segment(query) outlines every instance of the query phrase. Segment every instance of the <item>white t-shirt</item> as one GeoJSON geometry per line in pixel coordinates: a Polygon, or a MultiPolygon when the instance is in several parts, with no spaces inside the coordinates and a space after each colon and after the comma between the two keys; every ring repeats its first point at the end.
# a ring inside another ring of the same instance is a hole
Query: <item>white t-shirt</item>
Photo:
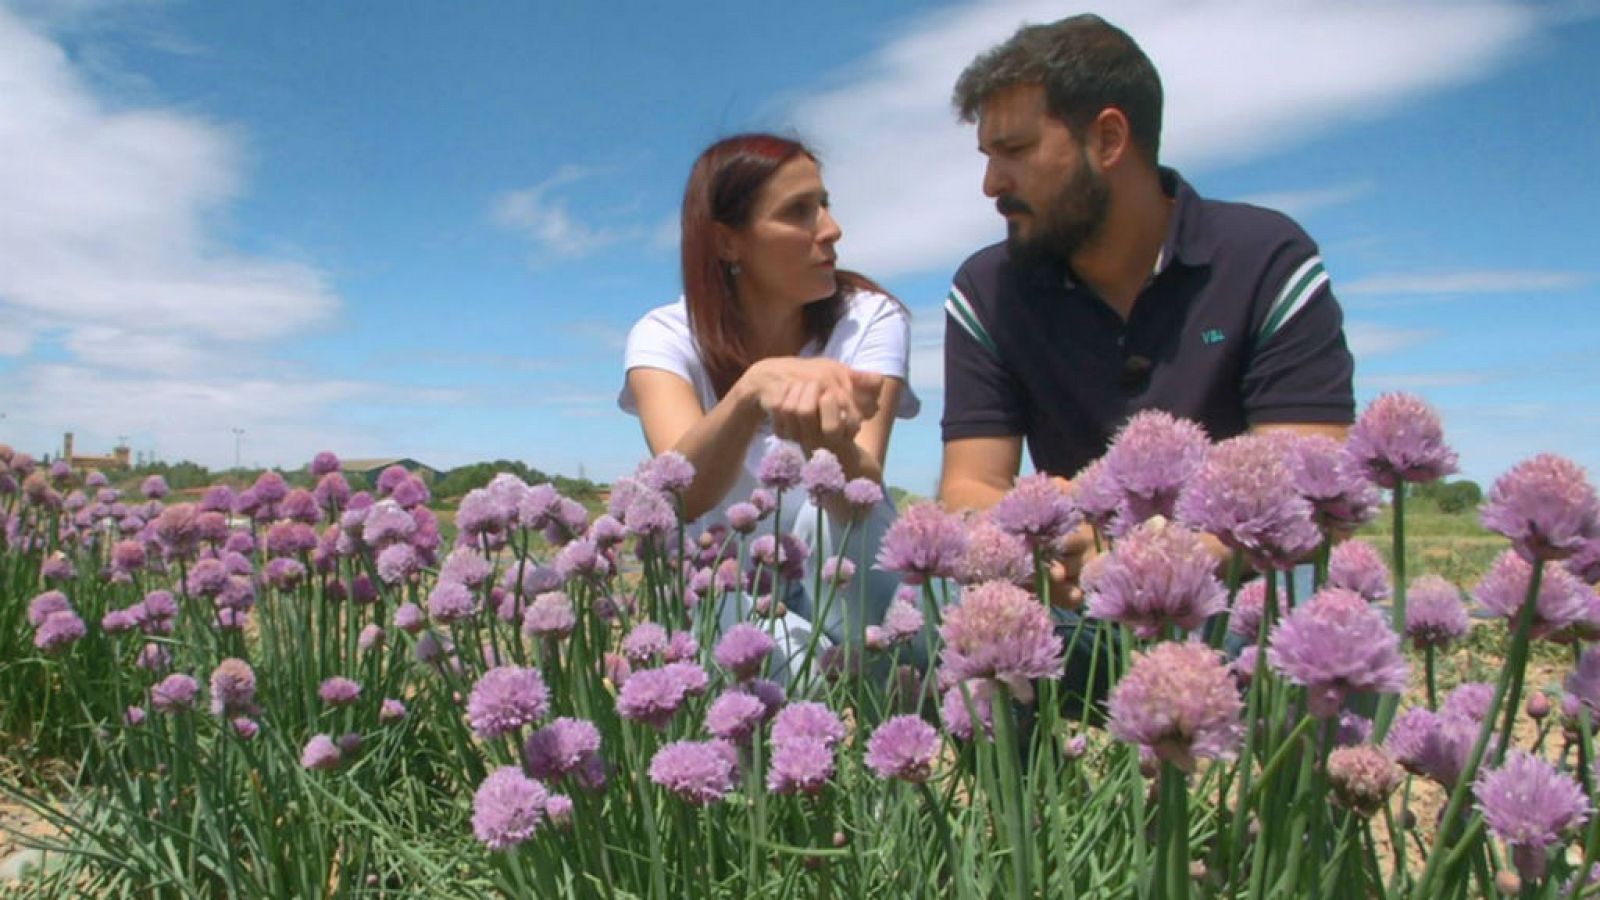
{"type": "MultiPolygon", "coordinates": [[[[850,368],[895,377],[906,383],[894,415],[910,420],[920,411],[920,402],[909,384],[910,322],[906,311],[894,300],[875,292],[856,292],[847,299],[846,308],[824,346],[811,341],[798,355],[802,357],[822,357],[837,360],[850,368]]],[[[711,380],[700,357],[690,328],[685,301],[681,300],[654,309],[637,322],[628,335],[625,352],[625,370],[642,367],[661,369],[679,375],[692,385],[705,411],[714,407],[717,399],[711,380]]],[[[721,502],[698,522],[701,526],[720,521],[729,505],[746,500],[759,483],[756,476],[761,458],[780,440],[772,434],[770,422],[764,422],[747,450],[741,475],[721,502]]],[[[637,416],[637,403],[625,380],[617,401],[622,410],[637,416]]],[[[799,503],[784,502],[785,530],[793,526],[791,516],[798,511],[799,503]]]]}

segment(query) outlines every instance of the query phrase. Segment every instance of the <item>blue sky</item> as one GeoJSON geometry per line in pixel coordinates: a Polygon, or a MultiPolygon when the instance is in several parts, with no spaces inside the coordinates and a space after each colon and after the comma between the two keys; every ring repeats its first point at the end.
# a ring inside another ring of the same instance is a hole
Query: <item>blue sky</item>
{"type": "MultiPolygon", "coordinates": [[[[938,467],[940,300],[964,255],[1003,235],[1003,224],[980,194],[981,157],[947,105],[951,82],[967,60],[1017,27],[1070,12],[1056,3],[527,4],[0,2],[0,424],[0,439],[37,453],[55,449],[64,430],[95,450],[126,436],[136,451],[228,466],[239,427],[245,463],[298,465],[322,448],[353,456],[411,455],[439,467],[504,456],[548,470],[608,479],[631,468],[644,453],[636,422],[615,409],[623,337],[637,315],[676,296],[675,210],[690,160],[712,138],[748,128],[798,132],[818,147],[843,231],[842,260],[882,280],[915,312],[912,382],[925,399],[922,417],[896,427],[888,480],[927,493],[938,467]]],[[[1168,98],[1163,154],[1204,193],[1276,206],[1297,217],[1321,244],[1358,358],[1358,399],[1386,390],[1415,390],[1440,407],[1467,474],[1485,482],[1533,451],[1554,450],[1600,472],[1600,246],[1593,161],[1600,158],[1600,7],[1593,3],[1286,3],[1129,0],[1101,10],[1141,41],[1163,74],[1168,98]]]]}

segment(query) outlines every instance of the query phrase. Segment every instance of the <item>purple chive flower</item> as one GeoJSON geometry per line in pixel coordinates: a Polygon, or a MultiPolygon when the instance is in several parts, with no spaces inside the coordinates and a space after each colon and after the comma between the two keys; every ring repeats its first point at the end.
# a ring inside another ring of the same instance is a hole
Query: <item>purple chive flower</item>
{"type": "Polygon", "coordinates": [[[704,668],[697,663],[691,662],[671,662],[662,667],[662,671],[670,673],[679,680],[684,687],[686,694],[690,696],[702,696],[709,687],[709,675],[704,668]]]}
{"type": "Polygon", "coordinates": [[[547,789],[537,781],[529,778],[514,766],[504,766],[495,770],[481,783],[474,796],[472,823],[474,836],[489,849],[496,851],[512,848],[532,838],[542,824],[549,795],[547,789]]]}
{"type": "Polygon", "coordinates": [[[1530,563],[1569,558],[1600,533],[1600,501],[1583,468],[1562,456],[1544,453],[1518,464],[1496,481],[1480,511],[1480,518],[1484,526],[1509,538],[1519,554],[1530,563]]]}
{"type": "Polygon", "coordinates": [[[1379,493],[1341,443],[1325,435],[1295,435],[1287,439],[1288,455],[1287,459],[1296,491],[1312,505],[1314,518],[1324,531],[1350,531],[1372,520],[1379,512],[1381,501],[1379,493]]]}
{"type": "Polygon", "coordinates": [[[729,671],[739,680],[747,680],[759,673],[762,664],[776,647],[776,642],[766,631],[747,623],[739,623],[726,631],[713,650],[713,656],[717,663],[729,671]]]}
{"type": "Polygon", "coordinates": [[[785,689],[777,683],[769,679],[754,679],[736,686],[736,690],[751,694],[761,700],[765,708],[765,719],[770,721],[775,715],[785,707],[787,700],[785,689]]]}
{"type": "Polygon", "coordinates": [[[739,502],[730,506],[726,512],[726,519],[730,528],[742,534],[748,534],[754,531],[761,518],[761,514],[754,505],[747,502],[739,502]]]}
{"type": "Polygon", "coordinates": [[[1565,686],[1569,696],[1575,698],[1585,704],[1593,711],[1600,713],[1600,649],[1591,648],[1583,652],[1574,670],[1566,679],[1565,686]]]}
{"type": "Polygon", "coordinates": [[[757,696],[738,690],[729,690],[712,702],[706,713],[704,725],[707,732],[716,737],[741,745],[756,732],[768,715],[766,705],[757,696]]]}
{"type": "Polygon", "coordinates": [[[1370,603],[1376,603],[1386,600],[1391,596],[1390,573],[1379,552],[1369,542],[1351,538],[1334,546],[1329,556],[1327,586],[1345,588],[1359,594],[1370,603]]]}
{"type": "MultiPolygon", "coordinates": [[[[1592,591],[1558,563],[1541,563],[1543,571],[1532,624],[1532,637],[1539,638],[1549,636],[1586,619],[1592,591]]],[[[1500,555],[1474,589],[1474,597],[1488,612],[1515,623],[1526,599],[1532,576],[1532,566],[1513,550],[1507,550],[1500,555]]]]}
{"type": "Polygon", "coordinates": [[[1400,693],[1406,688],[1409,669],[1400,651],[1398,636],[1390,629],[1385,616],[1353,591],[1327,587],[1291,613],[1271,633],[1267,661],[1290,681],[1307,687],[1309,713],[1322,719],[1336,715],[1346,693],[1353,691],[1400,693]]]}
{"type": "Polygon", "coordinates": [[[843,494],[847,481],[842,465],[835,454],[825,448],[818,448],[802,468],[801,477],[801,485],[815,501],[820,502],[843,494]]]}
{"type": "Polygon", "coordinates": [[[229,721],[229,725],[236,735],[242,740],[248,741],[254,739],[259,732],[260,728],[260,723],[246,716],[238,716],[229,721]]]}
{"type": "Polygon", "coordinates": [[[1416,396],[1400,393],[1386,393],[1376,398],[1363,412],[1349,432],[1345,450],[1375,483],[1387,488],[1394,488],[1402,482],[1420,483],[1431,482],[1457,471],[1457,454],[1444,443],[1442,425],[1436,412],[1424,401],[1416,396]]]}
{"type": "Polygon", "coordinates": [[[269,561],[263,572],[263,576],[270,585],[281,590],[290,590],[299,584],[306,575],[306,569],[298,560],[287,558],[276,558],[269,561]]]}
{"type": "Polygon", "coordinates": [[[112,566],[116,569],[125,572],[135,572],[143,569],[146,563],[146,552],[143,544],[136,540],[124,540],[116,543],[113,547],[111,553],[112,566]]]}
{"type": "Polygon", "coordinates": [[[681,494],[693,484],[695,473],[694,466],[678,451],[668,451],[641,464],[635,474],[638,481],[652,490],[675,494],[681,494]]]}
{"type": "Polygon", "coordinates": [[[135,706],[130,706],[126,708],[123,719],[125,727],[136,728],[142,725],[146,719],[147,715],[143,708],[135,706]]]}
{"type": "Polygon", "coordinates": [[[155,672],[165,671],[171,664],[171,655],[164,645],[151,642],[143,645],[135,663],[136,667],[144,671],[155,672]]]}
{"type": "Polygon", "coordinates": [[[681,740],[667,744],[658,750],[651,761],[649,775],[652,781],[693,805],[704,806],[721,800],[734,789],[737,775],[736,752],[722,741],[695,741],[681,740]]]}
{"type": "Polygon", "coordinates": [[[973,714],[977,716],[978,724],[986,735],[992,735],[993,725],[993,701],[999,690],[999,683],[988,679],[974,679],[956,684],[945,692],[941,705],[941,718],[948,733],[962,740],[972,740],[974,735],[973,714]]]}
{"type": "Polygon", "coordinates": [[[626,508],[621,518],[628,533],[640,536],[664,535],[674,530],[679,523],[673,504],[662,493],[642,488],[626,508]]]}
{"type": "Polygon", "coordinates": [[[302,750],[301,763],[304,768],[315,771],[332,771],[338,768],[342,761],[342,753],[329,735],[319,734],[312,737],[302,750]]]}
{"type": "Polygon", "coordinates": [[[1418,707],[1405,710],[1396,718],[1385,740],[1385,747],[1398,763],[1413,773],[1433,780],[1448,789],[1453,788],[1465,767],[1479,729],[1479,722],[1459,713],[1445,714],[1418,707]]]}
{"type": "Polygon", "coordinates": [[[1083,520],[1102,533],[1110,532],[1124,505],[1123,491],[1110,475],[1105,462],[1105,457],[1101,457],[1083,468],[1071,481],[1067,493],[1067,498],[1072,507],[1083,520]]]}
{"type": "Polygon", "coordinates": [[[782,743],[775,742],[768,766],[766,783],[769,791],[778,794],[818,794],[833,776],[835,769],[834,751],[831,744],[819,738],[799,737],[782,743]]]}
{"type": "Polygon", "coordinates": [[[351,705],[359,699],[362,689],[360,684],[348,678],[337,676],[333,676],[323,681],[319,687],[318,694],[320,699],[325,703],[331,706],[339,707],[351,705]]]}
{"type": "Polygon", "coordinates": [[[72,579],[76,575],[75,566],[58,550],[45,559],[41,565],[41,577],[46,581],[63,581],[72,579]]]}
{"type": "MultiPolygon", "coordinates": [[[[1264,619],[1266,596],[1266,579],[1259,578],[1245,584],[1237,591],[1229,623],[1229,631],[1252,642],[1257,638],[1264,619]]],[[[1276,597],[1274,622],[1282,618],[1286,611],[1284,592],[1279,590],[1276,597]]]]}
{"type": "Polygon", "coordinates": [[[121,634],[131,631],[138,626],[138,619],[131,609],[119,609],[107,612],[102,618],[101,629],[108,634],[121,634]]]}
{"type": "Polygon", "coordinates": [[[523,629],[527,635],[561,640],[571,635],[577,624],[576,615],[568,595],[560,590],[538,594],[524,614],[523,629]]]}
{"type": "Polygon", "coordinates": [[[1295,489],[1290,470],[1284,458],[1282,437],[1263,434],[1246,434],[1224,441],[1212,449],[1203,467],[1185,487],[1175,506],[1179,519],[1190,526],[1215,535],[1226,547],[1243,552],[1257,569],[1286,569],[1321,544],[1322,534],[1312,518],[1312,506],[1295,489]]]}
{"type": "Polygon", "coordinates": [[[631,661],[642,664],[647,663],[664,652],[668,643],[668,635],[665,628],[655,622],[643,621],[635,625],[621,642],[621,650],[631,661]]]}
{"type": "Polygon", "coordinates": [[[1440,707],[1440,713],[1447,715],[1462,715],[1479,722],[1483,721],[1488,714],[1493,701],[1494,685],[1484,682],[1466,682],[1459,685],[1448,694],[1440,707]]]}
{"type": "Polygon", "coordinates": [[[1346,711],[1339,715],[1335,733],[1335,745],[1340,746],[1354,746],[1368,743],[1371,738],[1373,727],[1372,720],[1352,712],[1346,711]]]}
{"type": "Polygon", "coordinates": [[[1104,458],[1106,475],[1123,491],[1125,513],[1131,518],[1130,525],[1157,515],[1170,518],[1180,491],[1200,470],[1206,459],[1209,441],[1203,429],[1197,423],[1157,410],[1146,410],[1135,414],[1115,436],[1104,458]]]}
{"type": "Polygon", "coordinates": [[[765,454],[758,465],[758,480],[767,488],[778,491],[786,490],[797,486],[801,480],[805,462],[802,451],[794,443],[783,441],[774,444],[765,454]]]}
{"type": "Polygon", "coordinates": [[[1559,771],[1546,760],[1521,750],[1513,750],[1500,768],[1482,770],[1473,786],[1478,808],[1490,830],[1510,847],[1514,864],[1523,879],[1532,883],[1544,877],[1549,849],[1587,821],[1593,809],[1577,779],[1559,771]]]}
{"type": "Polygon", "coordinates": [[[844,485],[843,494],[846,503],[858,518],[866,514],[885,500],[882,486],[874,480],[865,477],[852,479],[844,485]]]}
{"type": "Polygon", "coordinates": [[[427,597],[428,615],[442,622],[448,623],[469,620],[479,613],[479,602],[473,591],[463,584],[440,580],[427,597]]]}
{"type": "Polygon", "coordinates": [[[426,615],[421,608],[411,603],[406,603],[397,608],[394,617],[394,624],[397,629],[408,634],[416,635],[426,627],[426,615]]]}
{"type": "Polygon", "coordinates": [[[991,582],[965,590],[960,605],[947,610],[940,632],[945,642],[940,654],[941,663],[951,679],[992,678],[1005,684],[1020,702],[1032,702],[1032,679],[1057,677],[1063,668],[1062,643],[1044,606],[1023,589],[1003,582],[991,582]]]}
{"type": "Polygon", "coordinates": [[[820,574],[824,584],[842,588],[850,584],[854,577],[856,570],[854,562],[844,556],[826,558],[821,567],[820,574]]]}
{"type": "Polygon", "coordinates": [[[367,653],[374,649],[384,645],[386,636],[382,627],[375,623],[367,623],[362,629],[358,636],[357,646],[360,653],[367,653]]]}
{"type": "Polygon", "coordinates": [[[385,584],[394,585],[404,581],[420,569],[421,564],[413,545],[400,543],[384,548],[377,557],[376,566],[379,577],[385,584]]]}
{"type": "Polygon", "coordinates": [[[643,723],[659,729],[664,729],[684,703],[690,689],[680,673],[670,666],[657,669],[646,669],[632,673],[621,687],[617,697],[616,706],[619,715],[623,718],[643,723]]]}
{"type": "Polygon", "coordinates": [[[1144,638],[1154,638],[1169,626],[1188,631],[1199,628],[1211,616],[1226,609],[1227,591],[1214,575],[1216,562],[1200,534],[1162,519],[1150,519],[1134,527],[1119,540],[1111,552],[1094,558],[1083,572],[1082,583],[1088,599],[1088,615],[1104,620],[1122,622],[1144,638]]]}
{"type": "Polygon", "coordinates": [[[883,618],[882,626],[886,636],[891,643],[903,643],[915,637],[922,631],[924,623],[923,615],[913,603],[895,599],[888,605],[883,618]]]}
{"type": "Polygon", "coordinates": [[[802,738],[820,740],[830,747],[843,740],[846,733],[845,727],[838,717],[822,703],[810,701],[788,703],[773,719],[770,740],[775,747],[802,738]]]}
{"type": "Polygon", "coordinates": [[[699,645],[691,633],[687,631],[679,631],[671,634],[666,647],[662,652],[663,661],[667,663],[692,662],[699,656],[699,645]]]}
{"type": "Polygon", "coordinates": [[[1403,780],[1403,772],[1382,749],[1371,746],[1348,746],[1334,749],[1328,758],[1327,773],[1336,803],[1364,818],[1369,818],[1381,809],[1403,780]]]}
{"type": "Polygon", "coordinates": [[[597,548],[604,549],[612,547],[622,542],[626,536],[626,529],[622,522],[614,516],[607,514],[602,514],[596,518],[589,528],[588,536],[597,548]]]}
{"type": "Polygon", "coordinates": [[[151,706],[158,711],[166,713],[174,713],[191,709],[195,702],[199,688],[198,683],[191,676],[175,672],[150,688],[151,706]]]}
{"type": "Polygon", "coordinates": [[[309,471],[315,477],[320,477],[341,471],[341,462],[335,454],[329,451],[321,451],[315,455],[309,465],[309,471]]]}
{"type": "Polygon", "coordinates": [[[989,512],[988,518],[1001,530],[1023,539],[1030,551],[1049,551],[1076,528],[1082,520],[1081,514],[1073,507],[1066,493],[1058,487],[1052,477],[1043,472],[1019,478],[1016,484],[989,512]]]}
{"type": "Polygon", "coordinates": [[[161,499],[168,495],[170,490],[166,481],[160,474],[149,475],[142,483],[140,490],[142,495],[150,499],[161,499]]]}
{"type": "Polygon", "coordinates": [[[485,673],[475,684],[468,698],[467,715],[474,733],[487,740],[514,732],[523,726],[532,724],[545,715],[549,708],[549,690],[537,669],[512,666],[498,666],[485,673]]]}
{"type": "Polygon", "coordinates": [[[27,612],[28,621],[35,628],[42,626],[46,619],[53,614],[60,612],[72,612],[72,607],[66,595],[60,591],[52,590],[38,595],[31,600],[27,612]]]}
{"type": "Polygon", "coordinates": [[[919,584],[930,578],[954,577],[959,570],[967,545],[967,536],[960,517],[945,512],[932,502],[921,502],[912,505],[891,525],[884,536],[876,562],[879,569],[901,575],[906,584],[919,584]]]}
{"type": "Polygon", "coordinates": [[[559,829],[566,829],[571,827],[574,810],[574,804],[569,796],[562,794],[551,794],[547,799],[545,807],[545,813],[552,826],[559,829]]]}
{"type": "Polygon", "coordinates": [[[1191,773],[1198,758],[1231,759],[1242,735],[1241,704],[1234,680],[1218,654],[1202,643],[1169,641],[1157,645],[1146,653],[1136,653],[1130,670],[1111,692],[1109,729],[1115,737],[1149,749],[1159,758],[1191,773]]]}
{"type": "Polygon", "coordinates": [[[1433,647],[1442,648],[1466,636],[1470,630],[1471,623],[1459,589],[1441,577],[1432,574],[1422,576],[1413,582],[1407,592],[1406,635],[1418,649],[1433,647]]]}
{"type": "Polygon", "coordinates": [[[593,574],[606,575],[609,571],[609,560],[601,554],[598,546],[591,539],[579,538],[571,541],[559,549],[550,566],[561,580],[593,574]]]}
{"type": "Polygon", "coordinates": [[[594,724],[586,720],[566,717],[560,717],[530,735],[523,747],[523,761],[528,774],[545,781],[551,781],[600,763],[598,756],[602,737],[594,724]]]}
{"type": "Polygon", "coordinates": [[[866,765],[881,778],[888,779],[894,778],[916,783],[926,781],[930,774],[940,746],[939,734],[933,726],[916,715],[899,715],[886,721],[869,737],[865,758],[866,765]]]}
{"type": "Polygon", "coordinates": [[[400,700],[392,698],[386,698],[380,703],[379,720],[381,724],[391,724],[404,720],[408,714],[407,708],[400,700]]]}
{"type": "Polygon", "coordinates": [[[254,713],[254,701],[257,687],[255,673],[248,663],[239,658],[226,658],[217,665],[210,676],[210,709],[212,714],[220,718],[240,714],[254,713]]]}
{"type": "Polygon", "coordinates": [[[806,575],[805,562],[809,554],[809,548],[795,535],[786,533],[775,538],[770,534],[761,535],[750,543],[749,552],[752,564],[764,568],[769,575],[775,571],[788,580],[798,580],[806,575]]]}
{"type": "Polygon", "coordinates": [[[969,525],[967,545],[956,578],[962,585],[973,585],[988,581],[1003,581],[1023,586],[1030,585],[1034,576],[1034,559],[1024,538],[1003,528],[994,522],[992,515],[976,517],[969,525]]]}
{"type": "Polygon", "coordinates": [[[38,626],[34,638],[35,647],[47,653],[60,651],[86,636],[86,626],[80,617],[73,611],[67,610],[52,613],[38,626]]]}

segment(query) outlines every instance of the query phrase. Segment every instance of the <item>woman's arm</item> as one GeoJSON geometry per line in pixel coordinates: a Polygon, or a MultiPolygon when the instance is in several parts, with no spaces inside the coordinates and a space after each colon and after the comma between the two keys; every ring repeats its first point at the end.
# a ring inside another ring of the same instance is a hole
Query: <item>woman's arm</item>
{"type": "Polygon", "coordinates": [[[653,455],[676,450],[694,466],[695,480],[683,497],[685,519],[691,521],[718,505],[739,477],[747,449],[765,416],[756,399],[736,383],[732,390],[708,412],[704,410],[692,386],[679,375],[659,369],[640,367],[627,371],[628,385],[636,400],[644,436],[653,455]]]}
{"type": "MultiPolygon", "coordinates": [[[[882,411],[871,404],[877,397],[875,376],[853,373],[835,360],[787,358],[764,359],[751,366],[711,410],[705,411],[691,385],[676,373],[644,366],[628,370],[628,385],[634,396],[647,443],[653,455],[676,450],[695,467],[695,481],[683,497],[685,517],[691,521],[718,505],[738,479],[748,447],[767,415],[772,414],[778,436],[791,437],[776,424],[803,421],[807,434],[833,435],[843,426],[853,437],[866,413],[876,418],[882,411]],[[809,417],[799,415],[807,397],[829,397],[832,423],[825,427],[818,417],[819,402],[811,401],[809,417]],[[865,385],[874,389],[872,396],[864,399],[853,395],[865,385]],[[784,406],[795,396],[803,399],[792,407],[784,406]]],[[[886,428],[881,443],[888,442],[886,428]]]]}

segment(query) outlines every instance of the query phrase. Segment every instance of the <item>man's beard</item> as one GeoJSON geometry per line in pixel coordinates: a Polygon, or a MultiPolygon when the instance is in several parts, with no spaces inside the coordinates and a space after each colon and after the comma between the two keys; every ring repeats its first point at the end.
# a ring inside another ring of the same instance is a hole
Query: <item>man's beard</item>
{"type": "MultiPolygon", "coordinates": [[[[1077,169],[1043,211],[1034,215],[1034,230],[1023,238],[1014,219],[1008,223],[1007,249],[1014,260],[1022,263],[1069,262],[1074,254],[1097,238],[1107,216],[1110,190],[1104,178],[1089,165],[1086,157],[1080,155],[1077,169]]],[[[1005,195],[997,199],[997,208],[1003,213],[1009,211],[1035,212],[1013,196],[1005,195]]]]}

